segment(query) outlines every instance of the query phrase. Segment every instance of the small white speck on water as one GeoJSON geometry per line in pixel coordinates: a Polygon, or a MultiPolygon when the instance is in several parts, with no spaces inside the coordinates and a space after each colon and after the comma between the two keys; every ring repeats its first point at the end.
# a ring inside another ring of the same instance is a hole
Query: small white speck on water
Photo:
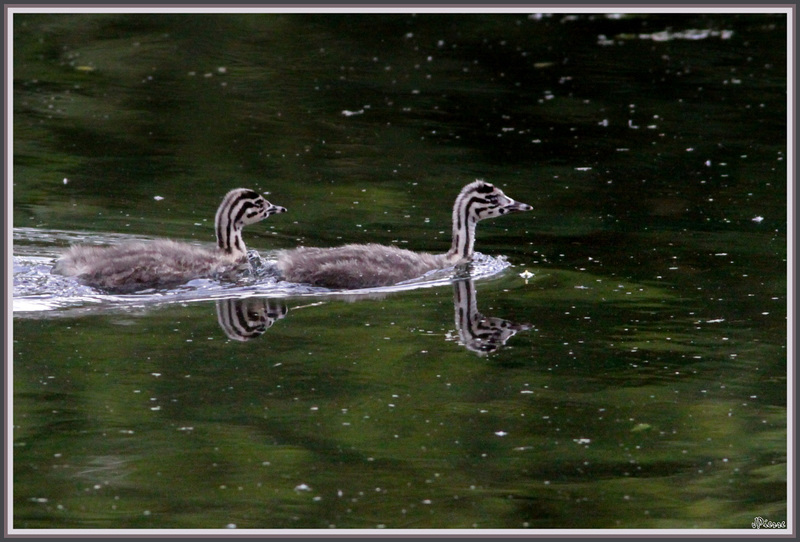
{"type": "Polygon", "coordinates": [[[156,201],[161,201],[165,198],[164,197],[157,195],[152,198],[156,201]]]}

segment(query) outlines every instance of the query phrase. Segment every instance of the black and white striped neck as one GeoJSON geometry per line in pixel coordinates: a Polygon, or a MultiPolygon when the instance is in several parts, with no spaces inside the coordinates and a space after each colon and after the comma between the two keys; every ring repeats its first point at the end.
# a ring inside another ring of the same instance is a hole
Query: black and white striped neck
{"type": "Polygon", "coordinates": [[[468,260],[472,257],[474,250],[476,223],[481,220],[513,212],[528,211],[533,208],[529,205],[517,202],[505,195],[500,189],[489,183],[478,180],[463,188],[456,200],[453,209],[453,236],[451,248],[447,255],[448,260],[457,261],[468,260]]]}
{"type": "Polygon", "coordinates": [[[461,344],[470,350],[481,355],[490,353],[497,350],[519,331],[532,329],[532,325],[525,323],[520,323],[496,317],[488,317],[479,312],[477,305],[475,285],[472,279],[454,281],[454,296],[455,324],[458,331],[461,344]]]}
{"type": "Polygon", "coordinates": [[[225,253],[237,257],[246,255],[246,247],[242,237],[242,230],[245,225],[252,224],[264,219],[273,214],[286,212],[285,208],[271,204],[262,196],[253,190],[241,188],[237,188],[227,193],[218,209],[215,219],[215,228],[218,247],[225,253]]]}
{"type": "Polygon", "coordinates": [[[224,299],[216,301],[217,321],[227,336],[231,339],[243,342],[259,337],[264,333],[278,320],[286,316],[288,309],[283,302],[254,297],[242,299],[224,299]]]}

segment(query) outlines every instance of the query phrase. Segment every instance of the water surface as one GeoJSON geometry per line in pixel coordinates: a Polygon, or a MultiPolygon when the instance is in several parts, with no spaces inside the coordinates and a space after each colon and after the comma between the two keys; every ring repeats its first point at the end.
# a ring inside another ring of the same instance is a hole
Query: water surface
{"type": "Polygon", "coordinates": [[[767,15],[81,15],[16,15],[14,21],[14,322],[14,528],[467,529],[749,529],[755,517],[786,521],[787,312],[786,18],[767,15]],[[172,290],[114,297],[48,273],[60,250],[74,242],[105,244],[162,236],[211,245],[215,209],[225,192],[240,185],[258,190],[290,211],[244,230],[248,246],[267,260],[276,249],[370,241],[435,252],[449,248],[451,204],[461,186],[479,177],[492,182],[535,211],[480,223],[477,265],[403,286],[367,292],[330,292],[266,279],[233,285],[203,280],[172,290]]]}

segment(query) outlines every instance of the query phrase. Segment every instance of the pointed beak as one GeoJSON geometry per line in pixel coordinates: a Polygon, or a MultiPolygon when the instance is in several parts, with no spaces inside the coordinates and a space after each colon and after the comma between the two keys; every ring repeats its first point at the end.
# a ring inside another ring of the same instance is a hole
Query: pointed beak
{"type": "Polygon", "coordinates": [[[534,208],[527,204],[515,201],[503,207],[508,212],[517,212],[530,211],[534,208]]]}
{"type": "Polygon", "coordinates": [[[270,206],[267,210],[267,215],[269,216],[273,214],[276,214],[283,213],[287,212],[287,209],[283,207],[275,205],[270,205],[270,206]]]}

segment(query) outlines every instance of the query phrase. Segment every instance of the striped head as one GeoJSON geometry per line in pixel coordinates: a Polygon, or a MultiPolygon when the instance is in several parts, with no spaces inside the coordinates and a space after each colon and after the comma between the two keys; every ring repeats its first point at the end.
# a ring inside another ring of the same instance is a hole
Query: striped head
{"type": "Polygon", "coordinates": [[[532,210],[531,206],[514,200],[505,195],[502,190],[487,182],[479,180],[464,187],[456,200],[456,209],[460,206],[465,215],[476,222],[483,219],[499,216],[513,212],[528,211],[532,210]]]}
{"type": "Polygon", "coordinates": [[[465,186],[457,198],[453,210],[453,243],[450,253],[464,259],[472,256],[475,237],[475,227],[478,221],[511,213],[533,210],[530,205],[518,202],[507,196],[498,188],[491,184],[481,180],[478,180],[465,186]]]}
{"type": "Polygon", "coordinates": [[[258,222],[273,214],[286,212],[285,208],[271,204],[262,196],[253,190],[241,188],[237,188],[227,193],[218,209],[215,219],[215,226],[218,248],[229,254],[245,255],[246,251],[245,245],[242,239],[241,233],[244,226],[258,222]]]}

